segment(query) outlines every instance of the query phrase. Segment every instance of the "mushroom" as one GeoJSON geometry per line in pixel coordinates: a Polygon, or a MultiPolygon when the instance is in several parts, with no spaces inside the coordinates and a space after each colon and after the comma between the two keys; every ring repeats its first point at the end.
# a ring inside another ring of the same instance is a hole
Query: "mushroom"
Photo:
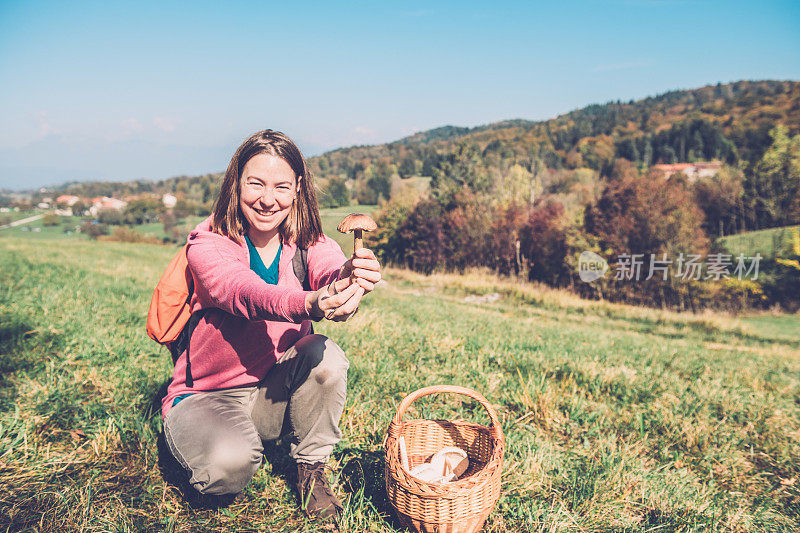
{"type": "Polygon", "coordinates": [[[445,483],[459,479],[468,469],[469,463],[467,453],[462,449],[455,447],[445,447],[440,450],[431,457],[429,461],[416,466],[409,471],[410,474],[428,483],[445,483]]]}
{"type": "Polygon", "coordinates": [[[434,455],[433,463],[435,458],[442,457],[444,462],[444,474],[452,473],[457,480],[468,468],[469,462],[467,453],[462,449],[455,447],[445,447],[434,455]]]}
{"type": "Polygon", "coordinates": [[[347,233],[352,231],[354,234],[354,254],[359,249],[363,247],[362,231],[371,231],[376,230],[377,226],[374,220],[366,214],[352,213],[346,216],[338,226],[337,229],[342,233],[347,233]]]}

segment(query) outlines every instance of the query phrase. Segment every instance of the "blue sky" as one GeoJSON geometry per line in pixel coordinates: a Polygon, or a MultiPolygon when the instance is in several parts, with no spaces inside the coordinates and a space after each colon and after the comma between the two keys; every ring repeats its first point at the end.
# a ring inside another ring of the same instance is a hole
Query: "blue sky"
{"type": "Polygon", "coordinates": [[[593,103],[641,98],[670,90],[745,79],[800,79],[800,2],[628,0],[540,2],[358,2],[337,4],[316,2],[13,2],[0,0],[0,188],[24,188],[78,180],[158,179],[223,170],[236,147],[254,130],[276,128],[292,136],[308,156],[338,147],[385,142],[445,124],[472,126],[511,118],[544,119],[593,103]]]}

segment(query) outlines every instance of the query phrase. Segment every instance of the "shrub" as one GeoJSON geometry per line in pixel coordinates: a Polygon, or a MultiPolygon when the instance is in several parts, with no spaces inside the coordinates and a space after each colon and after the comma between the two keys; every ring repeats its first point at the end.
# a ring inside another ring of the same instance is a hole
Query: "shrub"
{"type": "Polygon", "coordinates": [[[60,217],[56,214],[48,213],[42,217],[42,222],[44,226],[49,227],[55,226],[59,225],[60,221],[60,217]]]}
{"type": "Polygon", "coordinates": [[[794,313],[800,309],[800,231],[795,229],[789,242],[784,243],[778,252],[775,261],[768,261],[764,266],[762,284],[769,301],[778,302],[785,311],[794,313]]]}
{"type": "Polygon", "coordinates": [[[99,240],[112,241],[132,243],[162,244],[162,240],[152,235],[145,235],[130,228],[125,226],[115,227],[111,235],[101,236],[99,240]]]}
{"type": "Polygon", "coordinates": [[[97,219],[100,223],[108,225],[120,225],[124,223],[124,217],[122,212],[116,209],[110,208],[105,209],[101,209],[97,215],[97,219]]]}
{"type": "Polygon", "coordinates": [[[80,229],[81,233],[85,234],[91,238],[91,239],[96,240],[99,236],[108,234],[109,230],[107,225],[102,223],[97,223],[90,221],[86,221],[81,224],[80,229]]]}
{"type": "Polygon", "coordinates": [[[749,308],[758,307],[764,307],[767,302],[767,297],[760,282],[749,279],[727,278],[711,284],[707,284],[712,288],[712,292],[706,302],[703,302],[704,306],[717,308],[733,312],[739,312],[749,308]]]}

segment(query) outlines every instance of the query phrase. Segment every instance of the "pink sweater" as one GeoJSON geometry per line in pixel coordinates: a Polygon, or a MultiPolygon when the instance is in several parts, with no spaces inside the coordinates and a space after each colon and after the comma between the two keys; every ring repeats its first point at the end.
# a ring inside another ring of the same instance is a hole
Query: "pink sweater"
{"type": "MultiPolygon", "coordinates": [[[[284,241],[279,262],[279,278],[277,286],[268,284],[249,268],[250,259],[247,245],[210,231],[210,217],[195,228],[188,237],[187,260],[194,279],[195,291],[191,301],[192,312],[209,308],[193,332],[190,342],[190,356],[193,387],[186,386],[186,352],[182,353],[175,364],[172,381],[162,402],[162,416],[166,417],[176,397],[183,394],[258,384],[273,365],[298,340],[311,332],[311,322],[305,308],[306,293],[294,274],[292,262],[297,246],[293,243],[284,241]]],[[[307,261],[309,279],[312,289],[317,289],[338,278],[339,271],[346,259],[337,242],[325,236],[308,250],[307,261]]]]}

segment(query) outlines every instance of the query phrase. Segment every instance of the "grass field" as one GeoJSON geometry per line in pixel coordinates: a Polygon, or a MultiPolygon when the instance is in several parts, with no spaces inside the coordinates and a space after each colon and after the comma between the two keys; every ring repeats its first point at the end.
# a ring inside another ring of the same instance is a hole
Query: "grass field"
{"type": "MultiPolygon", "coordinates": [[[[153,222],[134,226],[134,230],[147,236],[152,236],[162,240],[167,237],[164,227],[163,222],[153,222]]],[[[197,216],[190,216],[183,219],[179,220],[176,226],[179,235],[187,235],[200,222],[207,217],[197,216]]]]}
{"type": "Polygon", "coordinates": [[[762,257],[771,259],[784,248],[790,246],[792,241],[792,232],[800,230],[800,226],[786,226],[784,227],[767,229],[765,230],[747,232],[722,238],[722,244],[729,252],[735,256],[741,253],[747,256],[755,256],[756,253],[760,253],[762,257]]]}
{"type": "MultiPolygon", "coordinates": [[[[345,324],[322,323],[316,328],[342,345],[350,360],[347,403],[341,422],[344,437],[330,462],[337,472],[335,489],[345,502],[344,531],[396,531],[383,489],[381,441],[402,396],[420,387],[448,382],[474,388],[488,397],[500,415],[507,441],[501,499],[485,530],[496,532],[541,531],[797,531],[800,527],[800,316],[778,315],[731,318],[709,314],[695,316],[578,299],[573,295],[480,274],[425,276],[389,269],[386,283],[365,300],[359,313],[345,324]],[[470,297],[496,293],[500,298],[487,304],[470,297]]],[[[170,357],[143,332],[150,292],[175,247],[76,240],[33,241],[16,232],[0,239],[0,531],[98,531],[314,531],[317,527],[300,513],[284,476],[286,464],[276,446],[241,497],[225,509],[202,509],[188,505],[174,487],[165,483],[157,466],[160,394],[171,373],[170,357]]],[[[417,403],[411,416],[457,416],[486,423],[487,418],[475,404],[441,396],[417,403]]]]}

